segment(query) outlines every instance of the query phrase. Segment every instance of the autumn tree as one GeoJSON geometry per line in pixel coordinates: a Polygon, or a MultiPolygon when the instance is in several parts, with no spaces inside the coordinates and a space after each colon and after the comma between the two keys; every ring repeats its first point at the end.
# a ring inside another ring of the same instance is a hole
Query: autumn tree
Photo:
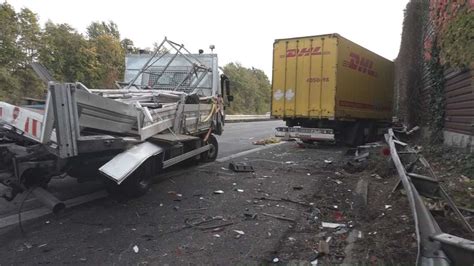
{"type": "Polygon", "coordinates": [[[94,22],[87,28],[87,32],[90,44],[93,47],[96,54],[96,59],[98,64],[97,75],[97,82],[100,88],[114,88],[115,81],[122,80],[124,69],[124,57],[125,51],[120,40],[120,34],[117,26],[114,22],[110,21],[108,23],[104,22],[94,22]]]}
{"type": "Polygon", "coordinates": [[[98,86],[98,63],[95,48],[80,34],[68,24],[58,24],[48,21],[45,25],[43,34],[41,40],[42,45],[40,49],[39,58],[40,62],[48,69],[52,72],[57,80],[67,82],[73,82],[80,81],[88,86],[93,87],[98,86]]]}
{"type": "Polygon", "coordinates": [[[7,3],[2,3],[0,7],[0,38],[0,100],[5,100],[14,103],[19,103],[23,97],[42,97],[45,87],[34,73],[28,63],[36,59],[40,33],[37,15],[28,9],[24,8],[17,14],[13,8],[7,3]]]}
{"type": "Polygon", "coordinates": [[[270,111],[270,91],[271,91],[269,79],[262,70],[254,68],[246,68],[238,63],[228,63],[223,69],[224,73],[229,77],[233,97],[234,95],[234,100],[231,105],[231,107],[226,111],[230,114],[263,114],[270,111]]]}

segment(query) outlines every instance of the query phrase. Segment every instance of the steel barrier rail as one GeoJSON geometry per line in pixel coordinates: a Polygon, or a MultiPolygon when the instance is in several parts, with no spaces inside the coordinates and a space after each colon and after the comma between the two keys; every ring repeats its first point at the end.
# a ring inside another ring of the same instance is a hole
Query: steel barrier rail
{"type": "Polygon", "coordinates": [[[406,192],[414,220],[418,246],[417,265],[474,265],[474,241],[463,239],[443,233],[429,210],[425,205],[416,187],[413,183],[401,161],[395,143],[400,143],[396,138],[392,129],[389,129],[388,134],[385,134],[385,138],[390,148],[390,152],[392,160],[396,168],[402,184],[406,192]]]}

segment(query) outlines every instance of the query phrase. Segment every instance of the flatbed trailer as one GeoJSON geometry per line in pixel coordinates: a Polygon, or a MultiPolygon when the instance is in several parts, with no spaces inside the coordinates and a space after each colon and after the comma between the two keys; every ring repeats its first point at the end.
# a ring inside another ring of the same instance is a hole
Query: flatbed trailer
{"type": "MultiPolygon", "coordinates": [[[[133,64],[128,64],[124,82],[111,90],[89,89],[81,83],[63,83],[51,82],[48,86],[48,93],[43,110],[13,105],[0,101],[0,182],[10,188],[2,197],[12,200],[17,194],[35,187],[45,188],[52,177],[68,175],[81,180],[103,177],[110,192],[132,196],[142,195],[149,189],[153,177],[163,169],[187,160],[214,161],[218,154],[218,144],[214,134],[222,135],[225,115],[224,106],[231,100],[228,77],[219,74],[216,54],[198,54],[183,53],[184,46],[165,39],[153,54],[134,56],[133,64]],[[139,70],[135,69],[138,61],[143,63],[139,70]],[[161,49],[168,44],[168,49],[161,49]]],[[[45,203],[55,202],[52,195],[35,195],[45,203]]]]}

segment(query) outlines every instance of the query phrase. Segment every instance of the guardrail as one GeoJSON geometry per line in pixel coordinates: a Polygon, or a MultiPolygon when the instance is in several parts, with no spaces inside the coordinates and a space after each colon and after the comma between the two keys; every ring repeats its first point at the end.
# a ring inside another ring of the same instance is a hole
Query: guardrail
{"type": "Polygon", "coordinates": [[[235,122],[254,121],[260,121],[269,120],[271,119],[270,114],[265,114],[267,115],[226,115],[225,120],[227,122],[235,122]]]}
{"type": "Polygon", "coordinates": [[[444,199],[457,217],[471,234],[473,231],[470,225],[465,219],[440,183],[438,178],[424,157],[405,143],[398,140],[395,135],[393,129],[389,129],[388,134],[385,134],[386,141],[390,148],[391,157],[400,178],[400,180],[395,189],[403,186],[414,218],[418,249],[417,261],[417,265],[474,265],[474,241],[443,233],[421,196],[444,199]],[[408,172],[414,169],[414,164],[419,162],[420,162],[431,176],[426,176],[419,174],[408,172]],[[404,158],[408,163],[408,168],[401,160],[399,154],[407,155],[413,158],[404,158]],[[401,146],[400,151],[397,149],[396,144],[401,146]]]}

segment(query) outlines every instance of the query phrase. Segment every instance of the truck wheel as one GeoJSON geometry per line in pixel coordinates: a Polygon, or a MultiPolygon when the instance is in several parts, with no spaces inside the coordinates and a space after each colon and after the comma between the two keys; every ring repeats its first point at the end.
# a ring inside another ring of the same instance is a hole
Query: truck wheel
{"type": "Polygon", "coordinates": [[[157,157],[151,157],[146,161],[137,169],[124,181],[118,186],[114,181],[110,180],[106,180],[106,188],[108,192],[116,196],[122,197],[133,198],[141,196],[145,194],[149,190],[153,183],[153,178],[156,174],[159,167],[158,166],[157,157]]]}
{"type": "Polygon", "coordinates": [[[211,134],[205,144],[209,144],[211,145],[210,150],[201,154],[202,161],[205,162],[211,162],[216,160],[218,153],[218,144],[217,140],[215,136],[211,134]]]}

